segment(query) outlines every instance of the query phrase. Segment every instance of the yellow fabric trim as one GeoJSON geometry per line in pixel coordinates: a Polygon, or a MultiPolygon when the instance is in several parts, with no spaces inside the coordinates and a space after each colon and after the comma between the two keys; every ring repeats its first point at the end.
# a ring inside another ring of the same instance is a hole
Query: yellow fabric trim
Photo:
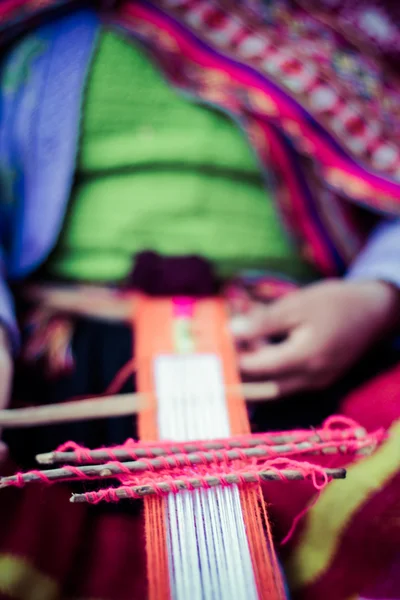
{"type": "Polygon", "coordinates": [[[308,584],[317,579],[328,567],[334,556],[341,535],[352,518],[359,508],[393,476],[400,470],[400,420],[391,427],[389,439],[372,455],[348,467],[348,475],[345,481],[336,480],[331,483],[322,494],[315,506],[308,513],[306,526],[294,551],[286,564],[286,571],[292,588],[298,588],[308,584]]]}
{"type": "Polygon", "coordinates": [[[58,584],[50,577],[41,572],[22,558],[6,554],[0,555],[0,592],[18,600],[56,600],[60,598],[60,593],[58,584]]]}

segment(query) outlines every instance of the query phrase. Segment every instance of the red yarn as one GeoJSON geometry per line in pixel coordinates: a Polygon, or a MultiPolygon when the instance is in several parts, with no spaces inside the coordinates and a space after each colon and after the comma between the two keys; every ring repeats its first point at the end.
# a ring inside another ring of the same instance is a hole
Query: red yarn
{"type": "MultiPolygon", "coordinates": [[[[111,502],[119,500],[116,490],[121,488],[131,498],[143,498],[142,494],[136,493],[133,488],[139,486],[151,486],[153,493],[160,495],[166,495],[170,493],[177,493],[181,490],[177,485],[177,480],[183,481],[187,490],[191,490],[198,487],[210,488],[210,484],[206,478],[211,476],[218,479],[220,485],[225,487],[234,485],[241,486],[253,485],[262,481],[260,473],[264,471],[274,471],[283,482],[287,479],[282,470],[286,469],[300,471],[305,478],[310,478],[315,489],[320,492],[327,484],[330,479],[322,467],[305,462],[300,462],[284,458],[272,459],[259,464],[248,464],[239,466],[224,466],[224,472],[221,465],[200,465],[196,468],[190,467],[177,468],[173,473],[169,470],[157,473],[147,471],[139,475],[135,475],[125,470],[125,474],[115,476],[123,485],[119,488],[110,488],[84,494],[86,499],[89,503],[97,503],[102,501],[111,502]],[[250,472],[255,478],[255,482],[247,482],[245,476],[250,472]],[[239,480],[233,483],[227,479],[229,474],[234,474],[239,480]],[[160,485],[166,483],[170,486],[166,492],[160,485]],[[193,479],[198,481],[199,485],[193,486],[193,479]]],[[[301,519],[302,513],[296,520],[301,519]]]]}
{"type": "Polygon", "coordinates": [[[25,483],[23,478],[23,474],[22,473],[18,473],[15,475],[16,479],[15,486],[20,488],[24,487],[25,483]]]}
{"type": "Polygon", "coordinates": [[[321,493],[322,488],[320,488],[317,493],[312,500],[304,509],[299,512],[293,520],[292,524],[286,536],[281,542],[282,546],[287,544],[292,538],[296,530],[298,525],[301,520],[308,512],[308,511],[312,509],[318,500],[321,493]]]}
{"type": "Polygon", "coordinates": [[[57,448],[56,452],[62,452],[73,451],[76,455],[78,462],[84,462],[88,463],[93,462],[93,460],[90,455],[90,449],[82,446],[72,441],[68,441],[57,448]]]}
{"type": "MultiPolygon", "coordinates": [[[[233,437],[229,439],[213,440],[222,447],[218,451],[207,449],[208,442],[202,441],[191,442],[191,446],[198,448],[197,452],[218,453],[223,456],[223,460],[231,460],[223,453],[234,449],[244,461],[243,446],[250,445],[252,441],[259,439],[261,448],[272,457],[279,453],[270,447],[276,445],[276,437],[291,435],[293,440],[284,444],[292,448],[285,454],[288,456],[292,455],[306,454],[332,447],[336,448],[338,452],[345,454],[352,454],[366,447],[380,443],[387,436],[383,428],[365,436],[358,438],[356,434],[360,429],[359,425],[351,419],[343,416],[335,416],[327,418],[321,429],[311,432],[307,430],[297,430],[289,432],[282,431],[275,434],[258,434],[233,437]],[[299,450],[296,444],[307,441],[311,447],[304,450],[299,450]],[[241,442],[243,447],[232,448],[228,442],[241,442]],[[310,436],[318,436],[319,440],[310,442],[310,436]]],[[[178,453],[184,455],[188,453],[185,449],[190,445],[186,442],[170,442],[166,441],[146,442],[139,442],[129,439],[124,444],[110,448],[97,448],[96,450],[104,452],[113,461],[118,461],[115,450],[124,450],[132,460],[144,460],[144,456],[139,456],[137,450],[140,450],[140,454],[145,453],[145,457],[162,459],[154,449],[161,449],[167,455],[171,457],[178,453]]],[[[91,457],[89,449],[78,445],[74,442],[68,442],[56,448],[56,452],[74,451],[78,463],[94,464],[96,460],[91,457]]]]}
{"type": "MultiPolygon", "coordinates": [[[[355,453],[361,449],[382,441],[385,435],[384,431],[378,431],[373,434],[360,438],[335,440],[335,439],[317,442],[309,442],[311,447],[304,449],[299,449],[297,444],[302,443],[302,439],[296,442],[286,443],[284,444],[290,448],[285,454],[286,456],[302,454],[308,454],[311,452],[320,451],[327,448],[336,448],[339,453],[351,454],[355,453]]],[[[156,458],[161,461],[166,459],[167,455],[170,461],[176,459],[177,454],[171,451],[172,445],[161,443],[156,443],[156,447],[163,450],[166,455],[160,455],[152,450],[154,448],[146,448],[141,444],[137,442],[136,446],[138,450],[143,450],[147,451],[147,456],[141,456],[129,446],[116,446],[112,448],[99,448],[94,451],[101,450],[111,461],[119,461],[114,450],[125,450],[133,461],[140,460],[142,463],[148,459],[156,458]]],[[[232,447],[226,444],[224,449],[207,449],[203,443],[198,445],[204,447],[200,450],[188,452],[183,449],[185,445],[184,443],[173,445],[177,449],[182,448],[181,452],[179,456],[183,457],[189,454],[196,455],[204,457],[205,453],[214,455],[217,460],[230,461],[228,452],[235,451],[241,460],[249,460],[242,447],[232,447]]],[[[95,464],[99,460],[92,457],[88,448],[81,447],[73,442],[68,442],[57,448],[55,452],[62,452],[71,450],[75,453],[77,462],[84,464],[95,464]]],[[[270,446],[261,444],[256,447],[270,456],[281,456],[281,451],[270,446]]],[[[215,443],[219,443],[218,439],[215,443]]]]}
{"type": "Polygon", "coordinates": [[[357,422],[350,418],[342,415],[334,415],[327,418],[324,422],[322,428],[324,430],[335,430],[346,429],[353,430],[360,429],[360,425],[357,422]]]}

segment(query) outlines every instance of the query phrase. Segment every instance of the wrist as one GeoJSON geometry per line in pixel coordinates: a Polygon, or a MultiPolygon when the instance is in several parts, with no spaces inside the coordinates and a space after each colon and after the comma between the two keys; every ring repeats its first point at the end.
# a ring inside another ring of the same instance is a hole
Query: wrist
{"type": "Polygon", "coordinates": [[[395,285],[390,282],[383,280],[368,280],[370,281],[358,282],[357,284],[364,291],[371,308],[371,318],[376,319],[376,322],[384,332],[389,332],[400,325],[400,289],[395,285]]]}

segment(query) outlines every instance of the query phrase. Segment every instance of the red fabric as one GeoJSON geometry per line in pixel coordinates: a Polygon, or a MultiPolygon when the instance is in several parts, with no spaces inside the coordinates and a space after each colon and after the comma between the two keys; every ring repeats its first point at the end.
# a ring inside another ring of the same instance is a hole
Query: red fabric
{"type": "MultiPolygon", "coordinates": [[[[85,505],[74,505],[69,503],[70,491],[67,486],[43,486],[39,484],[21,489],[2,490],[0,517],[0,560],[4,554],[25,560],[42,574],[50,577],[60,585],[60,600],[67,598],[101,598],[105,600],[128,600],[147,597],[147,590],[144,524],[141,515],[103,514],[85,505]]],[[[14,593],[6,594],[1,592],[1,578],[0,574],[0,600],[10,600],[15,598],[14,593]]],[[[22,581],[18,585],[22,591],[26,583],[22,581]]],[[[8,465],[7,472],[12,471],[14,466],[8,465]]]]}
{"type": "MultiPolygon", "coordinates": [[[[140,516],[102,514],[92,507],[69,504],[69,487],[32,485],[25,488],[3,490],[1,496],[0,527],[0,556],[4,553],[23,558],[59,583],[63,599],[70,596],[83,598],[100,597],[106,600],[127,600],[133,598],[147,598],[145,545],[143,521],[140,516]]],[[[294,594],[300,600],[347,600],[352,594],[361,593],[368,597],[396,598],[399,591],[399,575],[393,567],[396,563],[400,546],[400,530],[396,523],[400,515],[400,474],[361,507],[344,533],[330,567],[319,579],[294,594]]],[[[367,428],[386,426],[398,415],[398,401],[394,392],[400,388],[400,370],[397,366],[347,398],[343,404],[343,413],[356,418],[367,428]]],[[[287,533],[294,518],[312,497],[313,489],[309,482],[269,483],[265,488],[279,550],[285,555],[290,554],[301,531],[301,524],[288,547],[279,548],[279,542],[287,533]]],[[[0,593],[0,600],[8,600],[12,597],[0,593]]],[[[344,461],[339,456],[328,463],[344,461]]],[[[8,472],[15,471],[14,465],[9,465],[8,472]]]]}
{"type": "MultiPolygon", "coordinates": [[[[399,600],[400,594],[400,473],[391,479],[384,488],[375,493],[358,509],[349,525],[344,531],[328,569],[317,581],[296,591],[293,595],[295,600],[347,600],[357,594],[369,598],[391,600],[399,600]]],[[[342,413],[354,419],[370,431],[380,427],[387,429],[400,417],[400,366],[395,366],[349,395],[342,404],[342,413]]],[[[265,492],[270,504],[275,533],[278,543],[286,534],[294,518],[312,499],[314,492],[308,482],[292,482],[289,495],[286,484],[265,485],[265,492]]],[[[283,556],[290,556],[301,534],[304,521],[299,526],[288,548],[282,548],[283,556]]]]}
{"type": "MultiPolygon", "coordinates": [[[[357,513],[343,534],[339,548],[327,572],[312,585],[300,591],[297,598],[307,600],[338,600],[347,599],[357,594],[373,598],[375,584],[394,562],[399,553],[400,543],[400,528],[394,521],[400,517],[400,473],[382,490],[371,498],[357,513]]],[[[390,573],[391,577],[386,579],[386,599],[399,599],[400,587],[400,574],[390,573]]]]}
{"type": "Polygon", "coordinates": [[[367,383],[349,395],[344,401],[342,405],[341,412],[345,415],[352,418],[358,422],[369,431],[373,431],[378,427],[382,427],[388,429],[393,422],[400,418],[400,364],[395,367],[383,373],[367,383]]]}

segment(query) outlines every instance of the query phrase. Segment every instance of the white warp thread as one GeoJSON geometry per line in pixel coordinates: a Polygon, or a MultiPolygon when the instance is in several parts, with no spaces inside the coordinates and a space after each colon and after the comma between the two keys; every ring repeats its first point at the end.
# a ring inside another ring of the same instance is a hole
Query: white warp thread
{"type": "MultiPolygon", "coordinates": [[[[238,487],[234,486],[227,488],[202,489],[170,495],[166,498],[167,532],[171,593],[173,600],[257,600],[258,596],[249,547],[244,524],[238,487]]],[[[158,400],[158,427],[160,439],[177,441],[204,440],[230,436],[229,420],[226,403],[221,362],[216,355],[194,355],[160,355],[154,362],[156,392],[158,400]]]]}

